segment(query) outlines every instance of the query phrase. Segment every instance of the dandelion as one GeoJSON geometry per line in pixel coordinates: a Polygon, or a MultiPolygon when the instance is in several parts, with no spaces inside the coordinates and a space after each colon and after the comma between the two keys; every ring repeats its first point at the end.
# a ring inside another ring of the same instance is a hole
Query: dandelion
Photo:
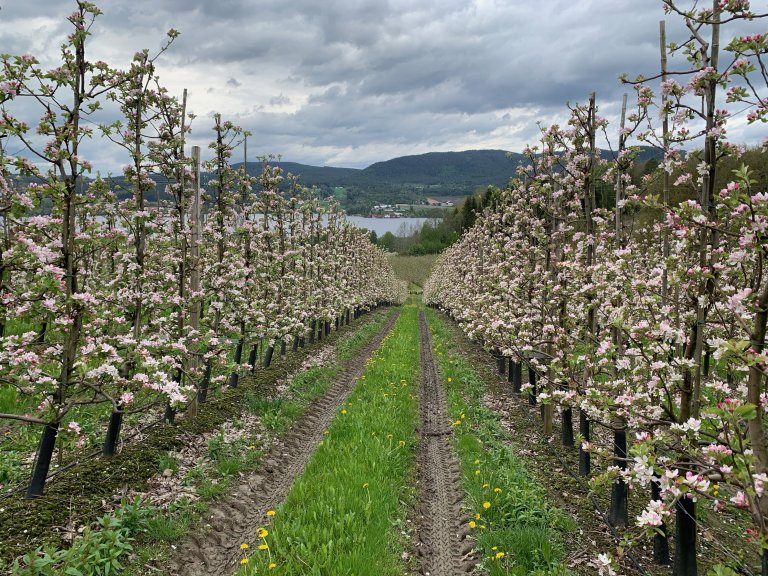
{"type": "Polygon", "coordinates": [[[269,533],[265,528],[261,527],[257,529],[257,533],[258,537],[263,539],[267,537],[269,533]]]}
{"type": "Polygon", "coordinates": [[[244,565],[248,564],[249,560],[248,558],[243,558],[240,560],[240,564],[243,565],[244,565]]]}
{"type": "Polygon", "coordinates": [[[261,544],[258,547],[259,550],[267,550],[269,549],[269,545],[265,543],[261,544]]]}
{"type": "Polygon", "coordinates": [[[491,506],[491,503],[487,501],[484,501],[482,505],[484,509],[488,510],[491,506]]]}
{"type": "Polygon", "coordinates": [[[243,550],[247,550],[249,547],[250,546],[246,543],[241,543],[240,545],[240,549],[243,550]]]}
{"type": "Polygon", "coordinates": [[[271,570],[272,570],[278,566],[274,563],[271,563],[268,565],[268,569],[271,570]]]}
{"type": "Polygon", "coordinates": [[[484,483],[482,486],[483,490],[484,489],[489,487],[489,484],[488,483],[484,483]]]}
{"type": "Polygon", "coordinates": [[[494,492],[497,493],[497,494],[502,492],[502,489],[498,487],[496,487],[495,489],[494,487],[494,492]]]}
{"type": "Polygon", "coordinates": [[[472,519],[469,523],[469,527],[472,529],[475,529],[477,525],[475,521],[473,520],[472,519]]]}
{"type": "Polygon", "coordinates": [[[481,516],[479,513],[475,513],[475,520],[479,520],[481,516]]]}
{"type": "Polygon", "coordinates": [[[368,484],[367,482],[362,485],[362,488],[367,489],[369,485],[369,482],[368,484]]]}
{"type": "Polygon", "coordinates": [[[475,470],[475,475],[480,475],[481,471],[478,469],[475,470]]]}
{"type": "Polygon", "coordinates": [[[501,551],[498,551],[495,555],[495,559],[497,559],[497,560],[502,558],[505,556],[505,552],[501,551]]]}
{"type": "Polygon", "coordinates": [[[268,510],[266,513],[266,514],[268,517],[272,517],[276,515],[276,512],[273,510],[268,510]]]}
{"type": "Polygon", "coordinates": [[[474,462],[475,466],[476,465],[480,464],[480,460],[478,459],[477,458],[474,462]]]}
{"type": "Polygon", "coordinates": [[[347,410],[346,409],[342,409],[341,412],[341,414],[347,414],[347,410]]]}
{"type": "Polygon", "coordinates": [[[448,377],[447,380],[447,382],[451,383],[452,382],[452,378],[450,377],[448,377]]]}
{"type": "Polygon", "coordinates": [[[461,420],[457,420],[453,423],[455,427],[456,426],[457,426],[461,424],[462,423],[461,420]]]}

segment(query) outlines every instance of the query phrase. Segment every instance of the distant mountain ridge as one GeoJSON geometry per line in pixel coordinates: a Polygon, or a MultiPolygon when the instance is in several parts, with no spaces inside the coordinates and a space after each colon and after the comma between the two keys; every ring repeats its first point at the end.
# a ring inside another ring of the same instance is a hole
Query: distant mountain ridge
{"type": "MultiPolygon", "coordinates": [[[[278,161],[269,163],[280,167],[286,172],[300,177],[300,183],[306,186],[333,187],[382,187],[414,186],[425,189],[435,188],[435,193],[452,194],[459,196],[472,194],[477,188],[492,185],[502,187],[507,184],[521,162],[527,162],[527,157],[518,153],[492,149],[452,152],[434,152],[399,157],[375,163],[363,169],[313,166],[294,162],[278,161]]],[[[638,160],[644,162],[651,158],[660,158],[661,152],[651,147],[642,147],[638,160]]],[[[248,172],[255,175],[261,172],[261,162],[248,162],[248,172]]],[[[603,158],[612,157],[610,152],[602,151],[603,158]]]]}

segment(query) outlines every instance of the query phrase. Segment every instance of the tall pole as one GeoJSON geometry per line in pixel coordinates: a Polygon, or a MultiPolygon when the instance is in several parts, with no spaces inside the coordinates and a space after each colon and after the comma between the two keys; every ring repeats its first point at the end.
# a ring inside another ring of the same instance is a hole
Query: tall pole
{"type": "MultiPolygon", "coordinates": [[[[662,108],[663,114],[662,131],[663,151],[664,155],[662,164],[663,182],[662,199],[665,209],[669,202],[670,180],[670,175],[666,167],[666,163],[669,150],[669,121],[667,107],[667,96],[662,88],[662,108]]],[[[667,306],[669,301],[668,296],[668,266],[667,262],[669,257],[670,248],[669,229],[665,227],[663,242],[663,256],[664,262],[662,276],[662,308],[667,306]]],[[[666,44],[665,21],[659,21],[660,41],[661,71],[662,86],[667,80],[667,55],[666,44]]]]}
{"type": "MultiPolygon", "coordinates": [[[[196,332],[200,329],[200,304],[199,295],[201,283],[201,270],[200,253],[201,231],[201,205],[200,182],[200,146],[192,146],[193,175],[194,179],[193,190],[193,201],[191,219],[191,240],[190,253],[191,259],[190,282],[190,293],[194,295],[190,307],[190,329],[196,332]]],[[[198,393],[198,399],[204,402],[207,391],[200,389],[198,393]]],[[[194,362],[199,367],[199,359],[194,362]]]]}

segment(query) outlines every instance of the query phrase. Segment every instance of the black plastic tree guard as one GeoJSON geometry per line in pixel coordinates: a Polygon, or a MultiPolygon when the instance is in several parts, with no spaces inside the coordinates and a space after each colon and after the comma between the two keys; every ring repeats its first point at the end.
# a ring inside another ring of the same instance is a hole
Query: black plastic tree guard
{"type": "Polygon", "coordinates": [[[105,456],[113,456],[116,452],[117,444],[123,419],[123,412],[119,405],[117,410],[113,410],[110,416],[105,442],[101,453],[105,456]]]}
{"type": "Polygon", "coordinates": [[[248,364],[251,366],[251,373],[255,373],[258,351],[258,344],[253,344],[250,351],[248,364]]]}
{"type": "Polygon", "coordinates": [[[39,444],[34,466],[31,480],[26,493],[26,498],[32,498],[42,496],[44,489],[54,450],[58,431],[58,423],[49,423],[44,427],[39,444]]]}
{"type": "MultiPolygon", "coordinates": [[[[667,527],[663,521],[654,534],[653,543],[653,554],[654,562],[658,565],[668,565],[671,563],[667,527]]],[[[658,480],[654,479],[651,483],[651,494],[653,500],[661,500],[661,488],[658,480]]]]}
{"type": "Polygon", "coordinates": [[[241,362],[242,358],[242,354],[244,343],[244,338],[239,338],[235,351],[234,362],[236,366],[229,378],[228,384],[230,388],[234,388],[238,386],[239,380],[239,366],[241,362]]]}
{"type": "Polygon", "coordinates": [[[697,546],[696,541],[696,503],[690,498],[681,498],[676,505],[675,541],[676,545],[675,555],[672,572],[674,576],[698,576],[696,550],[697,546]]]}
{"type": "MultiPolygon", "coordinates": [[[[612,484],[609,517],[610,522],[614,526],[620,526],[624,527],[628,525],[628,498],[627,485],[623,479],[619,479],[612,484]]],[[[627,451],[626,428],[618,428],[614,430],[614,465],[621,470],[626,470],[627,465],[626,460],[627,451]]]]}
{"type": "MultiPolygon", "coordinates": [[[[591,473],[591,456],[589,452],[585,451],[582,444],[579,448],[579,474],[582,476],[589,476],[591,473]]],[[[590,442],[591,438],[590,422],[585,411],[580,409],[579,413],[580,425],[580,433],[583,439],[583,442],[590,442]]]]}
{"type": "Polygon", "coordinates": [[[274,352],[274,345],[270,345],[267,349],[264,356],[264,360],[263,362],[264,368],[268,368],[271,365],[272,359],[274,352]]]}

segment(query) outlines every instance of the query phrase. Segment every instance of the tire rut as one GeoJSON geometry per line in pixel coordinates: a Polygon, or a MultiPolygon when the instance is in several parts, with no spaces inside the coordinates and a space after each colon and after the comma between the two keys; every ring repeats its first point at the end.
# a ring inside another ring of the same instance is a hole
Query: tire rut
{"type": "Polygon", "coordinates": [[[429,331],[423,310],[419,316],[421,377],[420,386],[420,409],[421,419],[419,456],[420,508],[419,545],[418,552],[421,558],[421,571],[424,576],[457,576],[471,571],[474,566],[471,555],[473,544],[465,539],[468,533],[461,508],[462,495],[460,467],[452,446],[452,428],[447,412],[447,397],[445,388],[438,379],[429,331]]]}
{"type": "Polygon", "coordinates": [[[392,329],[400,312],[392,314],[380,332],[350,362],[325,394],[313,402],[283,441],[265,455],[258,470],[243,478],[226,499],[212,506],[208,512],[209,527],[206,532],[190,537],[175,549],[167,568],[169,576],[230,576],[236,569],[241,558],[240,543],[254,544],[257,527],[268,525],[267,511],[274,508],[285,499],[296,478],[301,474],[340,406],[351,392],[365,368],[366,362],[392,329]]]}

